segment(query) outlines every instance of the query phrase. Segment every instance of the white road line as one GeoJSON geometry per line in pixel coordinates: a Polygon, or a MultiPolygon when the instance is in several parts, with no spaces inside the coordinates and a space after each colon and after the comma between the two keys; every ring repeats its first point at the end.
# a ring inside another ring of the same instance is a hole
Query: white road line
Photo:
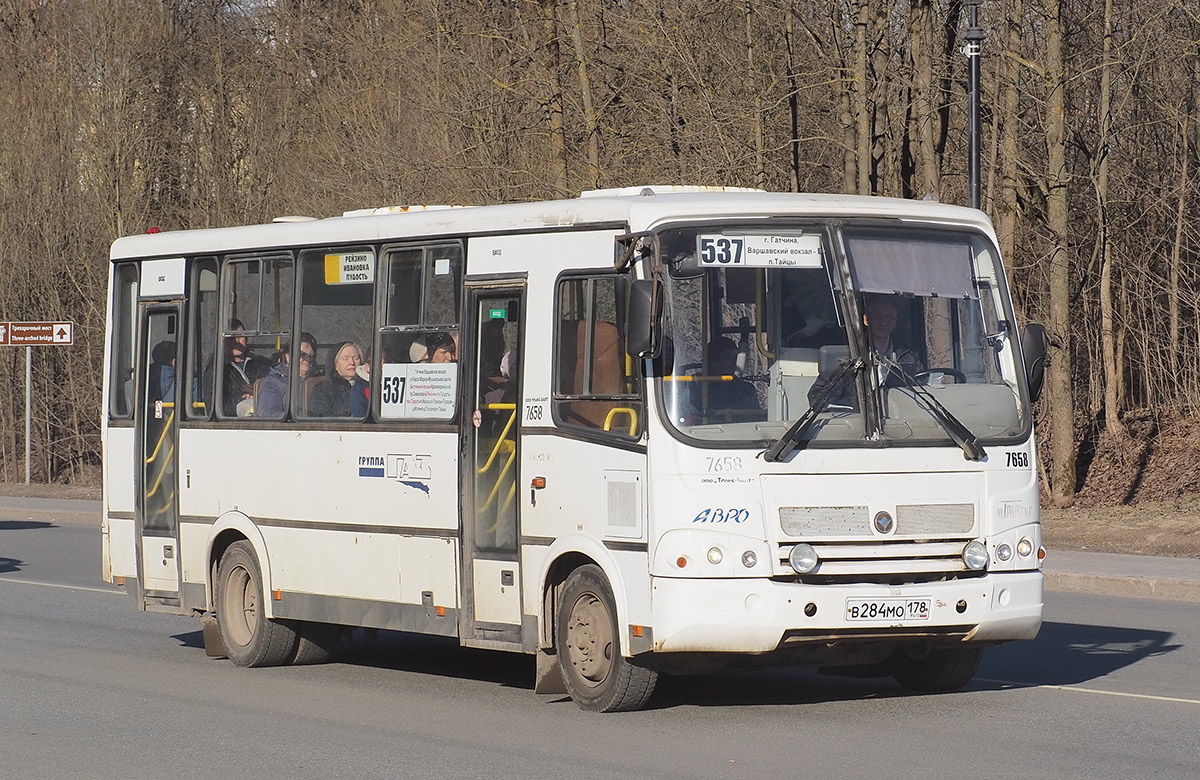
{"type": "Polygon", "coordinates": [[[100,593],[125,596],[126,592],[113,588],[102,588],[83,586],[79,586],[56,583],[16,579],[4,576],[0,576],[0,583],[11,583],[40,586],[59,589],[72,590],[100,593]]]}
{"type": "Polygon", "coordinates": [[[1042,689],[1067,691],[1165,702],[1200,705],[1200,699],[1195,699],[1152,695],[1094,689],[1075,686],[1065,686],[1045,684],[1032,684],[1013,681],[975,678],[979,682],[1005,685],[1026,688],[1032,687],[1042,689]]]}

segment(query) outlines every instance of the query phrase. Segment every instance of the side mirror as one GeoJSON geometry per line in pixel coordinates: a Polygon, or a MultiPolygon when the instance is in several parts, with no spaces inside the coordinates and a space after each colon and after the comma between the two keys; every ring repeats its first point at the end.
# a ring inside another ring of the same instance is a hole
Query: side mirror
{"type": "Polygon", "coordinates": [[[651,280],[633,280],[631,283],[626,322],[627,350],[631,356],[641,359],[654,359],[660,354],[661,346],[662,283],[657,279],[651,280]]]}
{"type": "Polygon", "coordinates": [[[1045,366],[1048,348],[1048,342],[1044,326],[1034,323],[1030,323],[1023,328],[1020,339],[1028,390],[1031,402],[1037,402],[1043,387],[1045,366]]]}
{"type": "Polygon", "coordinates": [[[826,345],[820,347],[818,353],[818,371],[821,376],[829,376],[836,372],[840,366],[848,361],[850,357],[849,347],[845,345],[826,345]]]}

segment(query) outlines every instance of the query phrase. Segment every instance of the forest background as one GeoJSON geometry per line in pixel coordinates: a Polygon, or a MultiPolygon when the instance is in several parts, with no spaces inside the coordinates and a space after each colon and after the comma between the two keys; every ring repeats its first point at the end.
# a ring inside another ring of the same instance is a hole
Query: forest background
{"type": "MultiPolygon", "coordinates": [[[[122,234],[262,222],[287,213],[325,217],[363,206],[421,203],[476,204],[576,196],[582,189],[650,183],[725,184],[778,190],[881,195],[966,203],[966,0],[0,0],[0,238],[0,321],[71,319],[77,323],[74,347],[34,349],[33,472],[36,481],[96,483],[100,386],[108,244],[122,234]]],[[[1043,483],[1053,506],[1189,502],[1200,492],[1200,419],[1200,201],[1200,7],[1192,0],[987,0],[982,5],[982,207],[995,222],[1021,321],[1044,322],[1052,344],[1046,392],[1038,408],[1043,483]]],[[[0,482],[23,479],[24,350],[0,350],[0,482]]]]}

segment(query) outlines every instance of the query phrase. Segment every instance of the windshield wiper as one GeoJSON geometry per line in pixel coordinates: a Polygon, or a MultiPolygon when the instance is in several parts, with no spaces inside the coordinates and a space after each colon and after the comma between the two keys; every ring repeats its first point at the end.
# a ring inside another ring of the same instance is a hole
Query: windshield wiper
{"type": "Polygon", "coordinates": [[[956,444],[962,449],[967,460],[980,461],[986,457],[986,452],[972,432],[935,398],[932,393],[904,370],[898,362],[882,354],[876,353],[877,359],[900,377],[907,388],[911,390],[916,397],[927,404],[927,410],[956,444]]]}
{"type": "Polygon", "coordinates": [[[866,366],[861,358],[855,358],[844,363],[833,373],[828,384],[817,393],[807,411],[791,425],[788,430],[762,455],[767,462],[778,462],[787,457],[796,447],[809,427],[826,405],[825,399],[850,371],[858,371],[866,366]]]}

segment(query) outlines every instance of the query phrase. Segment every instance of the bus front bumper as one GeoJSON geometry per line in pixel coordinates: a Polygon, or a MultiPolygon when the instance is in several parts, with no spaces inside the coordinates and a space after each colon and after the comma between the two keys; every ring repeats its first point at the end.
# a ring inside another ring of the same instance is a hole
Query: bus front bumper
{"type": "Polygon", "coordinates": [[[939,638],[960,641],[994,642],[1036,638],[1043,617],[1043,576],[1041,571],[995,573],[974,579],[895,586],[867,584],[810,585],[761,579],[692,579],[657,577],[652,580],[654,651],[659,652],[695,652],[768,653],[793,642],[876,641],[897,638],[939,638]]]}

